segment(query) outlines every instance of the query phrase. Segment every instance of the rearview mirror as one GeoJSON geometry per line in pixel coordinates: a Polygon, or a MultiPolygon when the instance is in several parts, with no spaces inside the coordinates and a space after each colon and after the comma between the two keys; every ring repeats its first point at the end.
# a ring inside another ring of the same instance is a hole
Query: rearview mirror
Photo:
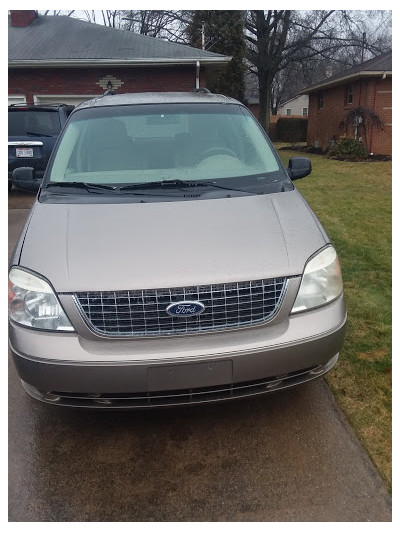
{"type": "Polygon", "coordinates": [[[36,178],[35,172],[34,168],[30,167],[19,167],[13,171],[12,178],[13,183],[16,187],[24,190],[33,191],[38,191],[41,184],[41,180],[36,178]]]}
{"type": "Polygon", "coordinates": [[[300,179],[310,174],[312,170],[311,162],[308,158],[304,157],[292,157],[289,161],[288,171],[289,175],[292,180],[300,179]]]}

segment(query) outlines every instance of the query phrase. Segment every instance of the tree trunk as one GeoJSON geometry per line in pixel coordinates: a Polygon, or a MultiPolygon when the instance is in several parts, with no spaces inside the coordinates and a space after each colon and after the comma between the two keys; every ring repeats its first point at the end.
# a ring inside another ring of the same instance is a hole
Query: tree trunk
{"type": "Polygon", "coordinates": [[[266,132],[268,133],[270,121],[270,110],[271,106],[270,97],[270,85],[268,72],[266,72],[260,69],[258,72],[259,88],[259,121],[266,132]]]}

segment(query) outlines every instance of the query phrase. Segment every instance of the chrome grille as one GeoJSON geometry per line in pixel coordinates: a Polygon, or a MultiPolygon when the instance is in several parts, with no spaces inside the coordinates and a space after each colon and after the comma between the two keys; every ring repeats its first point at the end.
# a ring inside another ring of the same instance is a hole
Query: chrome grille
{"type": "Polygon", "coordinates": [[[185,334],[230,329],[263,323],[273,316],[280,305],[286,284],[286,277],[267,280],[261,280],[202,286],[194,286],[166,289],[157,289],[98,292],[79,292],[74,295],[81,313],[90,327],[100,334],[111,336],[152,336],[185,334]],[[172,303],[181,301],[201,301],[206,309],[198,316],[170,316],[165,309],[172,303]]]}

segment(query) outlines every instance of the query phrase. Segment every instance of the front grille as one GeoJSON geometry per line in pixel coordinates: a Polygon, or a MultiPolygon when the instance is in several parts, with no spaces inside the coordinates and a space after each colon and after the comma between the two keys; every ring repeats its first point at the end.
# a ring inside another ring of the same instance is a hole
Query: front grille
{"type": "Polygon", "coordinates": [[[263,323],[271,318],[277,310],[281,302],[286,284],[286,278],[251,281],[233,283],[184,287],[167,289],[154,289],[126,291],[94,292],[79,292],[74,295],[81,313],[90,327],[96,332],[110,336],[149,336],[174,335],[224,330],[263,323]],[[201,315],[194,316],[170,316],[165,310],[170,304],[180,301],[199,301],[206,307],[201,315]]]}

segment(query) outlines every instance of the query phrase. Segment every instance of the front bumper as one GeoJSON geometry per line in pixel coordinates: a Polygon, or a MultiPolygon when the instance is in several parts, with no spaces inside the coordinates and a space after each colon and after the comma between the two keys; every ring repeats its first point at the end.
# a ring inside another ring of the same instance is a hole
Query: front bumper
{"type": "Polygon", "coordinates": [[[78,333],[52,333],[36,331],[10,324],[10,347],[17,370],[26,391],[39,400],[65,406],[103,408],[144,408],[154,406],[199,403],[253,395],[289,387],[321,376],[333,367],[344,338],[346,315],[343,296],[322,308],[289,317],[282,321],[278,318],[271,324],[227,332],[155,339],[112,340],[84,338],[78,333]]]}

